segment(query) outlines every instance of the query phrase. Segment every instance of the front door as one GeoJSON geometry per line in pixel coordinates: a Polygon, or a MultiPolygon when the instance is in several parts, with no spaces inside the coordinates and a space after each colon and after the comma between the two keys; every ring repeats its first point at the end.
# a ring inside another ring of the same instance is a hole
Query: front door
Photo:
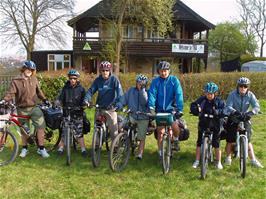
{"type": "Polygon", "coordinates": [[[84,72],[88,73],[92,73],[97,74],[97,59],[92,57],[82,57],[82,67],[84,72]]]}

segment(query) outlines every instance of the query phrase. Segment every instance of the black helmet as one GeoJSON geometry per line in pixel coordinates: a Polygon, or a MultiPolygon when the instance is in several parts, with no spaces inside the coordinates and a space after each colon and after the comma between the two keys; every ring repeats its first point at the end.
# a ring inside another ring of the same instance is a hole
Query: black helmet
{"type": "Polygon", "coordinates": [[[23,67],[31,70],[36,70],[36,65],[33,61],[29,60],[27,60],[23,63],[23,67]]]}
{"type": "Polygon", "coordinates": [[[170,63],[166,61],[161,61],[157,66],[157,71],[159,74],[159,70],[170,70],[170,63]]]}

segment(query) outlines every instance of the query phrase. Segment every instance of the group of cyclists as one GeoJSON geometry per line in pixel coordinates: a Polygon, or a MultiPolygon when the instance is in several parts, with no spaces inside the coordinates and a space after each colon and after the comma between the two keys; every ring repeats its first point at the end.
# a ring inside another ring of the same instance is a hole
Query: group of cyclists
{"type": "MultiPolygon", "coordinates": [[[[136,156],[137,159],[142,159],[145,145],[146,134],[150,118],[146,115],[135,114],[138,112],[146,112],[154,115],[157,113],[173,113],[175,120],[171,126],[173,134],[172,139],[174,150],[179,150],[179,141],[180,129],[178,122],[183,114],[183,92],[180,82],[176,76],[170,74],[170,63],[166,61],[161,61],[157,66],[157,71],[159,75],[152,80],[149,89],[147,88],[148,80],[147,76],[140,74],[136,76],[136,85],[130,88],[124,93],[120,81],[116,76],[112,74],[112,67],[111,63],[107,61],[102,61],[99,66],[99,75],[93,82],[87,92],[81,84],[79,80],[80,75],[78,71],[74,69],[68,71],[68,79],[54,103],[58,106],[67,107],[89,107],[92,103],[93,95],[97,92],[96,104],[104,110],[100,114],[104,114],[107,120],[107,124],[112,141],[119,132],[117,111],[121,111],[125,105],[131,110],[130,115],[131,122],[137,124],[139,145],[136,156]]],[[[215,127],[212,129],[214,133],[212,145],[215,149],[216,163],[217,169],[223,169],[221,158],[220,141],[222,129],[225,128],[226,146],[226,153],[225,164],[230,166],[232,161],[231,156],[235,139],[235,134],[237,130],[237,124],[233,118],[240,118],[244,120],[245,127],[248,133],[248,148],[250,160],[252,165],[258,168],[263,168],[263,165],[256,159],[251,141],[251,125],[250,120],[252,116],[258,114],[260,110],[258,101],[253,93],[249,90],[250,80],[245,77],[241,77],[237,82],[237,87],[229,95],[225,103],[218,95],[218,86],[212,82],[208,82],[204,88],[204,95],[191,103],[190,112],[194,115],[199,116],[198,131],[198,137],[196,145],[196,159],[191,167],[196,168],[200,165],[200,149],[202,133],[207,127],[202,114],[206,113],[215,115],[215,127]],[[227,115],[228,121],[224,124],[223,119],[227,115]]],[[[37,102],[37,98],[41,99],[44,103],[48,104],[49,102],[41,90],[36,75],[36,64],[29,60],[24,62],[19,76],[13,79],[9,89],[1,102],[10,102],[14,97],[17,108],[17,112],[31,117],[33,126],[37,129],[38,143],[37,153],[45,158],[50,157],[44,146],[44,130],[46,126],[44,116],[41,110],[36,106],[37,102]]],[[[86,158],[88,154],[86,150],[83,134],[83,121],[85,117],[84,109],[73,113],[73,118],[79,143],[81,148],[81,155],[86,158]]],[[[161,150],[162,138],[165,128],[156,125],[155,120],[152,125],[156,126],[155,135],[157,141],[159,158],[161,159],[161,150]]],[[[28,154],[28,146],[27,139],[22,136],[22,149],[19,156],[23,158],[28,154]]],[[[58,154],[64,154],[64,134],[58,148],[58,154]]]]}

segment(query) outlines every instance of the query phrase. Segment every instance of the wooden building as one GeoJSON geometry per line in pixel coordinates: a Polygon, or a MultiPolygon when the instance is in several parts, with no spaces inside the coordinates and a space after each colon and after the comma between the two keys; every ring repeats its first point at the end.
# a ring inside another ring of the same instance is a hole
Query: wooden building
{"type": "MultiPolygon", "coordinates": [[[[123,26],[123,43],[122,56],[126,59],[124,64],[121,65],[122,72],[141,72],[154,73],[156,65],[160,60],[168,60],[182,72],[192,72],[192,62],[199,65],[201,61],[205,67],[207,67],[208,49],[208,45],[207,41],[209,30],[215,27],[214,25],[204,19],[187,6],[181,1],[177,0],[173,8],[174,17],[173,22],[174,31],[163,37],[156,32],[152,32],[139,24],[133,24],[125,23],[123,26]]],[[[110,0],[103,0],[83,13],[68,21],[68,25],[73,28],[73,60],[74,64],[77,68],[84,69],[88,72],[97,73],[97,67],[101,60],[100,53],[102,48],[112,36],[107,24],[106,20],[112,18],[111,11],[110,0]],[[93,37],[89,36],[92,32],[96,34],[93,37]]]]}

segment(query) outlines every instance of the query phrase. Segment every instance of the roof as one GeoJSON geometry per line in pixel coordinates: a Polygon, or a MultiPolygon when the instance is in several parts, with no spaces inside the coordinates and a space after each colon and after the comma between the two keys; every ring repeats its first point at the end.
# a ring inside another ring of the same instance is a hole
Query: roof
{"type": "MultiPolygon", "coordinates": [[[[98,24],[98,19],[101,18],[107,18],[111,19],[114,15],[111,10],[111,4],[112,0],[102,0],[97,4],[86,11],[75,17],[67,21],[68,25],[72,27],[75,25],[77,30],[82,33],[89,31],[90,28],[95,28],[98,24]]],[[[181,1],[180,0],[176,0],[176,2],[173,8],[174,18],[174,20],[179,21],[185,21],[190,24],[195,32],[200,31],[202,31],[215,28],[215,25],[214,25],[203,18],[191,9],[181,1]]]]}

